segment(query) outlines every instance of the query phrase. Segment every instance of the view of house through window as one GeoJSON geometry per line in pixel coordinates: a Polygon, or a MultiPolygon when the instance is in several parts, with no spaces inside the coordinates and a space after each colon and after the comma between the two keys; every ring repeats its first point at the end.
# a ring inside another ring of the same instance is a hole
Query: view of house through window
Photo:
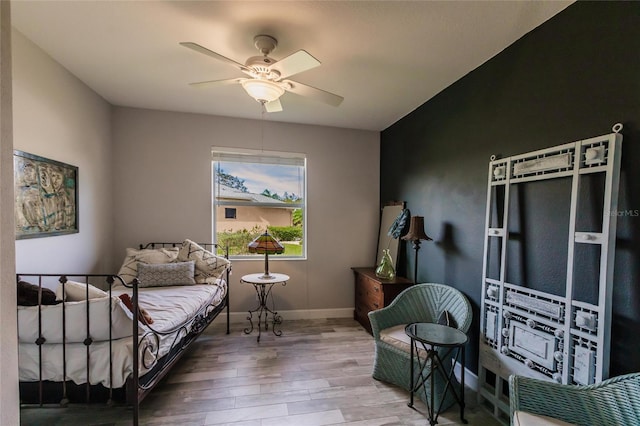
{"type": "Polygon", "coordinates": [[[233,150],[225,148],[213,148],[212,153],[213,185],[213,225],[217,243],[229,247],[230,256],[264,256],[249,253],[247,246],[254,238],[267,231],[282,243],[286,250],[280,256],[293,257],[304,257],[306,253],[305,246],[305,195],[306,160],[303,155],[277,152],[268,152],[253,150],[233,150]]]}

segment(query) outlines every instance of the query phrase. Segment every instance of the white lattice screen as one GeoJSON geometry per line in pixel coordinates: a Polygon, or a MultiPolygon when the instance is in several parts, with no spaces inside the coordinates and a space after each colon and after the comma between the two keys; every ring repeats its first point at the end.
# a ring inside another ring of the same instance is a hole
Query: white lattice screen
{"type": "Polygon", "coordinates": [[[482,295],[479,382],[479,396],[481,404],[493,411],[495,417],[508,419],[509,407],[507,383],[509,375],[516,374],[574,384],[588,384],[608,378],[612,290],[618,190],[622,136],[619,132],[622,125],[615,125],[614,133],[503,159],[492,159],[489,165],[482,295]],[[525,278],[518,283],[510,282],[512,271],[527,269],[519,264],[540,253],[527,253],[525,249],[527,236],[520,228],[529,219],[527,215],[543,210],[554,212],[554,207],[567,210],[568,238],[565,252],[560,256],[563,270],[566,255],[566,276],[559,277],[560,284],[552,290],[545,289],[546,283],[525,278]],[[558,203],[567,202],[566,207],[550,205],[526,209],[520,206],[525,185],[537,185],[538,191],[559,178],[568,190],[557,193],[567,195],[567,200],[553,200],[558,203]],[[582,220],[586,197],[589,213],[596,218],[589,221],[582,220]],[[583,290],[581,286],[591,276],[594,283],[591,290],[583,290]]]}

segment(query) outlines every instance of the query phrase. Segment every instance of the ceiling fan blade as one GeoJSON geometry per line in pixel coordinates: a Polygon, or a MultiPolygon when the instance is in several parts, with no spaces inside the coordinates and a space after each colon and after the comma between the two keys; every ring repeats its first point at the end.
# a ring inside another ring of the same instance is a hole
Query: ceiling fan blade
{"type": "Polygon", "coordinates": [[[316,67],[322,64],[315,58],[304,50],[300,50],[274,63],[270,68],[276,70],[280,73],[280,78],[286,78],[293,75],[316,67]]]}
{"type": "Polygon", "coordinates": [[[236,61],[219,54],[204,47],[198,44],[191,42],[180,42],[179,44],[183,46],[193,50],[199,53],[201,53],[224,62],[226,62],[241,70],[245,70],[246,66],[236,61]]]}
{"type": "Polygon", "coordinates": [[[233,78],[235,79],[212,80],[199,82],[189,83],[190,86],[201,88],[205,88],[235,84],[239,84],[244,79],[240,78],[233,78]]]}
{"type": "Polygon", "coordinates": [[[309,97],[316,100],[336,107],[340,105],[344,99],[343,97],[320,89],[291,80],[284,81],[284,83],[288,83],[286,90],[299,95],[309,97]]]}
{"type": "Polygon", "coordinates": [[[279,112],[283,111],[283,109],[280,101],[279,98],[270,102],[266,102],[264,105],[266,113],[267,112],[279,112]]]}

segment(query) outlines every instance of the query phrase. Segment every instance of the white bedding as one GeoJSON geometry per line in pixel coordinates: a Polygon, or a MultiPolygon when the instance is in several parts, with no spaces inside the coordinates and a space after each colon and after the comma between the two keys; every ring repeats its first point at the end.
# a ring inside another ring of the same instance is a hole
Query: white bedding
{"type": "MultiPolygon", "coordinates": [[[[226,294],[227,287],[225,281],[219,281],[215,284],[202,284],[183,286],[139,288],[139,305],[147,310],[154,322],[151,326],[154,330],[167,331],[192,318],[195,312],[212,298],[214,307],[222,302],[226,294]]],[[[131,337],[124,337],[112,341],[113,388],[121,387],[132,372],[132,352],[133,342],[131,337]]],[[[90,346],[89,364],[90,368],[90,384],[102,384],[108,387],[112,381],[109,375],[109,342],[96,339],[90,346]]],[[[87,350],[81,338],[78,342],[66,343],[66,379],[79,384],[86,383],[87,350]]],[[[39,347],[30,339],[20,339],[19,348],[19,381],[39,381],[39,347]]],[[[42,344],[42,380],[62,381],[63,343],[48,343],[42,344]]],[[[140,323],[141,350],[140,363],[140,376],[152,368],[156,360],[150,351],[143,352],[144,342],[148,342],[155,346],[155,339],[148,335],[149,330],[140,323]]],[[[37,307],[22,307],[19,314],[19,335],[33,337],[32,326],[37,323],[37,307]]],[[[62,323],[60,317],[59,322],[53,321],[43,322],[43,335],[59,335],[62,323]]],[[[161,336],[158,359],[170,350],[176,334],[161,336]]],[[[79,308],[71,320],[66,310],[68,325],[77,322],[85,333],[86,314],[79,308]]],[[[114,296],[124,293],[131,293],[130,289],[120,287],[112,291],[114,296]]]]}
{"type": "MultiPolygon", "coordinates": [[[[111,310],[111,339],[130,337],[133,333],[132,314],[115,293],[111,299],[105,297],[90,299],[88,303],[90,324],[89,333],[93,340],[97,342],[109,340],[110,333],[108,317],[111,310]]],[[[39,319],[37,306],[18,306],[18,339],[20,343],[35,343],[39,336],[39,322],[42,328],[42,336],[46,338],[46,343],[62,343],[63,304],[56,305],[42,305],[41,310],[41,319],[39,319]]],[[[72,301],[66,303],[64,308],[65,321],[67,325],[64,341],[68,343],[82,343],[87,336],[87,301],[72,301]]]]}

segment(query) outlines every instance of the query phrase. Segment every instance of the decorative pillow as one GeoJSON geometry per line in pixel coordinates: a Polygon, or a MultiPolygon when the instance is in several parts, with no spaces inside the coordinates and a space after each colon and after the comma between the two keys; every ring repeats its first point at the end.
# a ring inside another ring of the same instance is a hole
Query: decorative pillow
{"type": "MultiPolygon", "coordinates": [[[[145,309],[138,305],[138,320],[144,323],[149,324],[153,324],[153,320],[151,316],[145,309]]],[[[129,294],[125,293],[119,296],[124,305],[128,308],[131,313],[133,313],[133,303],[129,294]]]]}
{"type": "Polygon", "coordinates": [[[18,337],[20,342],[33,344],[39,337],[40,325],[47,344],[54,343],[82,343],[87,337],[87,304],[89,309],[89,334],[94,342],[108,341],[111,328],[111,338],[116,339],[132,336],[132,314],[117,296],[77,301],[69,301],[65,303],[64,310],[65,335],[63,341],[63,307],[62,303],[56,305],[39,307],[29,306],[18,306],[18,337]],[[108,322],[111,314],[111,323],[108,322]]]}
{"type": "Polygon", "coordinates": [[[68,301],[83,301],[87,299],[87,288],[88,290],[88,299],[92,299],[108,297],[108,293],[90,284],[71,281],[66,281],[64,288],[65,295],[63,298],[63,285],[61,282],[58,286],[55,293],[56,297],[56,300],[61,301],[63,300],[68,301]]]}
{"type": "Polygon", "coordinates": [[[179,251],[178,256],[178,261],[187,261],[191,260],[195,261],[195,282],[201,284],[206,282],[207,278],[220,278],[230,264],[229,260],[223,257],[216,255],[200,246],[196,243],[186,238],[179,251]]]}
{"type": "Polygon", "coordinates": [[[455,328],[457,328],[457,325],[455,320],[451,315],[449,311],[445,310],[444,310],[439,317],[437,322],[439,324],[455,328]]]}
{"type": "Polygon", "coordinates": [[[194,277],[195,261],[188,261],[186,262],[180,262],[164,264],[146,264],[142,263],[138,264],[138,279],[140,283],[140,287],[170,286],[175,285],[189,285],[196,284],[194,277]]]}
{"type": "MultiPolygon", "coordinates": [[[[17,284],[17,300],[19,306],[37,306],[38,302],[39,286],[23,281],[19,281],[17,284]]],[[[41,293],[41,305],[54,305],[58,303],[55,292],[48,288],[42,286],[41,293]]]]}
{"type": "Polygon", "coordinates": [[[150,264],[163,264],[175,261],[178,255],[179,247],[173,248],[145,249],[139,250],[131,248],[126,248],[126,257],[118,273],[125,282],[125,283],[130,284],[138,275],[137,267],[139,263],[150,264]]]}

